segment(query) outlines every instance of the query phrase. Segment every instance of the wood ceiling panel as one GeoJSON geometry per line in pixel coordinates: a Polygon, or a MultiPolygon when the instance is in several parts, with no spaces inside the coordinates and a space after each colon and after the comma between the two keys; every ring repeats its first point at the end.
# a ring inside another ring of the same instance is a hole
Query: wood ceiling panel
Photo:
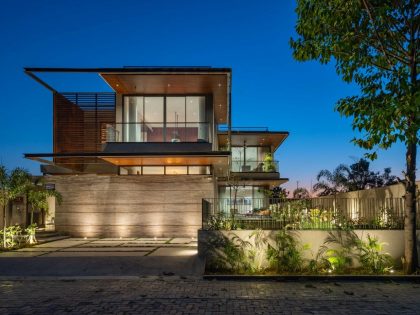
{"type": "Polygon", "coordinates": [[[114,74],[100,73],[103,78],[117,93],[124,94],[212,94],[215,113],[217,123],[227,123],[227,110],[229,93],[228,78],[228,74],[224,73],[218,74],[191,74],[187,73],[183,74],[114,74]]]}
{"type": "MultiPolygon", "coordinates": [[[[289,135],[286,133],[277,133],[273,132],[267,133],[262,132],[258,133],[232,133],[232,146],[243,146],[245,141],[247,145],[254,146],[270,146],[274,152],[289,135]]],[[[222,146],[227,144],[228,137],[227,133],[219,133],[218,136],[219,145],[222,146]]]]}
{"type": "Polygon", "coordinates": [[[175,165],[211,165],[223,167],[228,165],[228,157],[216,156],[217,157],[207,156],[143,156],[136,156],[132,157],[102,157],[102,159],[115,165],[122,166],[129,166],[152,165],[168,165],[166,166],[175,165]]]}

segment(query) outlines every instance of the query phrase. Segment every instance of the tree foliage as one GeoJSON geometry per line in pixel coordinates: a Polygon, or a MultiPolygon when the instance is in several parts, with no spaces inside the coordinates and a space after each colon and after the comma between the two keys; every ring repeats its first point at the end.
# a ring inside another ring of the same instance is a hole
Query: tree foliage
{"type": "Polygon", "coordinates": [[[419,138],[420,114],[419,52],[420,44],[420,3],[416,0],[297,0],[297,14],[298,18],[296,26],[297,37],[291,40],[294,58],[301,61],[316,60],[324,64],[334,60],[337,72],[345,82],[354,82],[360,87],[360,94],[339,99],[335,107],[342,115],[353,118],[352,126],[360,134],[352,140],[357,145],[370,151],[365,155],[372,159],[377,158],[377,149],[386,149],[399,140],[406,145],[405,161],[407,166],[404,183],[406,188],[405,201],[405,272],[410,273],[414,272],[417,266],[416,225],[416,163],[417,147],[420,143],[419,138]]]}
{"type": "MultiPolygon", "coordinates": [[[[338,101],[336,109],[343,115],[353,117],[353,128],[364,133],[362,137],[352,139],[355,143],[365,149],[388,148],[396,141],[420,143],[417,136],[420,123],[420,98],[418,78],[413,83],[411,73],[413,66],[418,74],[419,45],[419,5],[416,1],[358,0],[298,0],[297,12],[298,18],[296,29],[298,37],[290,41],[296,60],[317,60],[324,64],[334,60],[336,64],[336,70],[345,82],[356,82],[361,90],[360,95],[347,97],[338,101]]],[[[375,151],[368,155],[374,159],[377,155],[375,151]]]]}
{"type": "Polygon", "coordinates": [[[326,170],[321,170],[317,176],[317,182],[313,188],[321,196],[332,195],[340,192],[344,192],[374,188],[386,186],[394,184],[398,182],[398,177],[391,175],[391,168],[385,168],[383,173],[371,171],[370,168],[370,162],[365,159],[360,159],[359,161],[348,166],[344,164],[341,164],[332,171],[326,170]]]}

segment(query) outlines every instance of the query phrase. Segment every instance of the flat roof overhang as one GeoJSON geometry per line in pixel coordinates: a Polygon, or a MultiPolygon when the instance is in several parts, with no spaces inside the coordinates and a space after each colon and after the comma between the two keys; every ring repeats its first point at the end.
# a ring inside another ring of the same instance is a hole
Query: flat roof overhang
{"type": "Polygon", "coordinates": [[[56,90],[34,73],[98,73],[105,82],[116,92],[122,94],[146,94],[153,95],[157,94],[176,95],[186,95],[184,94],[199,95],[212,94],[216,122],[220,124],[228,123],[229,117],[231,82],[231,68],[195,67],[134,67],[112,68],[48,68],[26,67],[24,72],[50,90],[56,93],[56,90]]]}
{"type": "MultiPolygon", "coordinates": [[[[254,185],[256,186],[267,185],[271,187],[275,187],[285,183],[289,181],[289,179],[287,178],[279,178],[277,179],[249,179],[239,180],[240,185],[254,185]]],[[[227,185],[230,183],[227,181],[223,180],[218,182],[219,184],[223,185],[227,185]]]]}
{"type": "MultiPolygon", "coordinates": [[[[284,141],[289,135],[289,132],[283,131],[231,131],[231,146],[243,146],[245,142],[248,146],[270,146],[273,152],[277,150],[278,148],[284,141]]],[[[219,145],[227,145],[228,141],[228,131],[218,131],[218,137],[219,145]]]]}
{"type": "Polygon", "coordinates": [[[98,158],[114,165],[119,166],[161,165],[212,165],[218,167],[224,167],[228,166],[230,152],[186,152],[152,153],[141,153],[131,152],[129,153],[50,153],[24,154],[24,157],[29,159],[48,164],[56,164],[47,158],[53,158],[56,162],[60,159],[83,158],[98,158]]]}

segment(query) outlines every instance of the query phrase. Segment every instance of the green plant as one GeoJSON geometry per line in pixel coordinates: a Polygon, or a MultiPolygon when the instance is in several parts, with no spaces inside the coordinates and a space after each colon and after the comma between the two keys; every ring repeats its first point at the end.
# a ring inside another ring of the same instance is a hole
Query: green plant
{"type": "Polygon", "coordinates": [[[260,272],[264,270],[264,263],[266,256],[266,247],[268,242],[267,238],[264,233],[262,229],[257,229],[252,232],[249,237],[251,240],[253,237],[253,246],[250,246],[246,254],[247,258],[249,262],[248,264],[251,272],[255,273],[256,272],[260,272]]]}
{"type": "Polygon", "coordinates": [[[37,224],[33,223],[34,224],[30,224],[25,230],[27,238],[27,242],[30,244],[34,244],[37,243],[36,236],[36,232],[37,224]]]}
{"type": "Polygon", "coordinates": [[[62,195],[58,191],[54,190],[46,189],[44,181],[42,177],[38,177],[34,178],[26,188],[26,193],[28,202],[32,205],[31,209],[30,224],[33,224],[33,215],[34,209],[43,210],[48,212],[48,197],[55,197],[58,203],[61,204],[62,200],[62,195]]]}
{"type": "Polygon", "coordinates": [[[318,256],[321,262],[321,268],[329,272],[343,273],[344,272],[353,265],[353,260],[357,258],[356,251],[358,243],[358,236],[351,230],[338,230],[334,231],[330,231],[323,244],[320,248],[317,256],[318,256]]]}
{"type": "Polygon", "coordinates": [[[417,151],[419,146],[420,114],[419,98],[420,92],[419,69],[419,8],[418,1],[405,1],[337,0],[333,1],[317,0],[297,0],[297,14],[296,37],[290,41],[294,58],[300,61],[316,60],[324,64],[333,62],[337,72],[346,83],[356,83],[359,87],[357,94],[340,99],[337,103],[336,110],[346,117],[353,117],[352,126],[358,133],[352,141],[362,149],[371,151],[365,156],[376,159],[378,150],[390,148],[396,142],[404,143],[406,149],[405,154],[406,167],[404,184],[405,188],[405,249],[404,254],[405,258],[404,269],[406,273],[414,273],[418,267],[417,239],[416,234],[416,212],[418,198],[416,188],[417,151]]]}
{"type": "Polygon", "coordinates": [[[221,272],[226,271],[236,273],[243,273],[249,270],[248,260],[246,256],[246,249],[250,246],[249,242],[243,240],[235,234],[231,233],[227,236],[220,233],[210,238],[206,245],[207,250],[206,251],[206,268],[211,271],[221,272]]]}
{"type": "Polygon", "coordinates": [[[6,248],[8,247],[7,240],[7,221],[6,212],[8,206],[11,201],[23,194],[30,183],[30,177],[29,173],[25,170],[20,168],[16,168],[9,173],[3,165],[0,165],[0,204],[3,209],[3,231],[5,231],[6,237],[3,237],[3,247],[6,248]]]}
{"type": "Polygon", "coordinates": [[[271,153],[265,153],[263,163],[263,171],[266,172],[275,172],[276,170],[276,165],[273,159],[273,157],[271,153]]]}
{"type": "Polygon", "coordinates": [[[306,248],[301,246],[297,240],[296,241],[297,237],[290,231],[283,229],[278,232],[275,237],[275,242],[274,246],[268,243],[267,252],[267,258],[271,267],[275,269],[278,272],[297,272],[302,271],[303,265],[302,251],[306,248]]]}
{"type": "Polygon", "coordinates": [[[22,228],[18,225],[13,225],[15,226],[10,226],[8,227],[4,230],[0,230],[0,237],[4,245],[2,246],[6,249],[10,249],[20,247],[24,241],[24,238],[22,234],[22,228]]]}
{"type": "Polygon", "coordinates": [[[383,247],[387,244],[379,242],[377,237],[371,237],[368,233],[366,241],[360,240],[357,241],[357,248],[359,251],[359,260],[363,268],[370,273],[378,273],[382,274],[387,272],[391,270],[393,265],[393,260],[391,256],[387,253],[383,253],[383,247]]]}
{"type": "Polygon", "coordinates": [[[403,219],[402,219],[395,215],[394,209],[382,207],[379,210],[378,215],[376,216],[371,224],[377,227],[391,229],[399,228],[399,227],[403,226],[403,219]]]}
{"type": "Polygon", "coordinates": [[[238,227],[235,221],[232,217],[227,217],[222,214],[217,214],[219,215],[214,215],[209,218],[207,222],[207,229],[210,230],[236,230],[238,227]]]}

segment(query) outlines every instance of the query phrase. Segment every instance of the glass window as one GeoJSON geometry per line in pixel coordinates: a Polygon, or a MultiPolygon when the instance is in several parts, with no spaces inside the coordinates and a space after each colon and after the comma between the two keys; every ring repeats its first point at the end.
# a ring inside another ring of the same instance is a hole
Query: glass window
{"type": "Polygon", "coordinates": [[[142,130],[144,135],[144,142],[160,142],[164,141],[164,97],[144,97],[144,115],[143,126],[142,130]]]}
{"type": "Polygon", "coordinates": [[[209,175],[210,173],[210,167],[208,166],[189,166],[189,174],[192,175],[209,175]]]}
{"type": "Polygon", "coordinates": [[[131,97],[124,97],[124,122],[125,122],[123,130],[124,130],[124,138],[126,142],[142,142],[141,123],[143,119],[143,97],[139,96],[139,97],[135,96],[131,97]]]}
{"type": "Polygon", "coordinates": [[[209,125],[206,122],[205,100],[205,96],[187,96],[186,99],[186,123],[187,121],[185,132],[186,142],[207,142],[209,133],[208,128],[209,125]]]}
{"type": "Polygon", "coordinates": [[[186,115],[185,108],[186,110],[185,101],[185,97],[167,97],[166,102],[166,141],[173,142],[185,142],[185,121],[186,115]]]}
{"type": "Polygon", "coordinates": [[[166,166],[166,175],[186,175],[187,173],[187,166],[166,166]]]}
{"type": "Polygon", "coordinates": [[[164,166],[143,166],[143,175],[164,175],[164,166]]]}

